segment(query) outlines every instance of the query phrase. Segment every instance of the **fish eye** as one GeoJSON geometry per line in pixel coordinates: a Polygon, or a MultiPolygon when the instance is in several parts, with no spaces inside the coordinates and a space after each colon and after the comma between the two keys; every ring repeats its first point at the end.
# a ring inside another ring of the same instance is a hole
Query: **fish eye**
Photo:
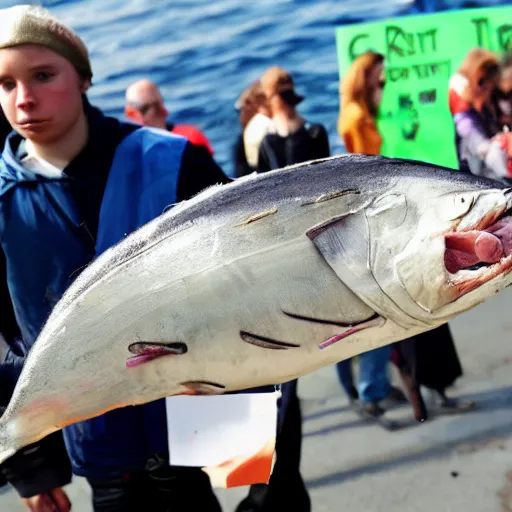
{"type": "Polygon", "coordinates": [[[459,219],[468,213],[474,205],[477,196],[473,193],[464,193],[462,194],[450,194],[441,198],[441,203],[439,206],[438,214],[442,220],[452,221],[459,219]]]}

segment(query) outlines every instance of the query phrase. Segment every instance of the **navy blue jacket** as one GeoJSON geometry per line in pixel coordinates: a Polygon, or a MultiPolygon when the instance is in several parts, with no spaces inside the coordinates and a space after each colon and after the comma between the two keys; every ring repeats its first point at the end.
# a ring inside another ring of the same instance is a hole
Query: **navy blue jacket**
{"type": "MultiPolygon", "coordinates": [[[[161,213],[165,207],[192,196],[211,185],[230,181],[215,163],[206,149],[191,145],[183,138],[164,131],[139,127],[103,116],[99,111],[87,106],[90,133],[88,145],[64,170],[64,177],[57,179],[49,179],[25,170],[15,157],[21,138],[13,132],[8,138],[0,163],[0,243],[7,262],[7,283],[25,348],[30,348],[54,305],[86,264],[124,236],[161,213]]],[[[102,416],[64,428],[64,438],[75,474],[91,477],[115,476],[126,472],[144,469],[149,459],[156,454],[168,459],[165,408],[163,399],[149,404],[112,411],[102,416]]],[[[0,370],[6,380],[15,380],[18,365],[3,365],[0,370]]]]}

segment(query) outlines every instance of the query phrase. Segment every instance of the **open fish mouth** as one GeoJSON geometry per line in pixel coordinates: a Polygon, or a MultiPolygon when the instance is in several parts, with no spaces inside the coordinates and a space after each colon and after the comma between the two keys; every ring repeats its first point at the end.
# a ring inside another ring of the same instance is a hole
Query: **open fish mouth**
{"type": "Polygon", "coordinates": [[[512,208],[509,202],[509,206],[489,213],[484,216],[474,226],[467,226],[459,231],[455,230],[445,234],[445,244],[444,263],[452,284],[456,285],[459,289],[459,297],[501,274],[505,274],[512,270],[512,208]]]}

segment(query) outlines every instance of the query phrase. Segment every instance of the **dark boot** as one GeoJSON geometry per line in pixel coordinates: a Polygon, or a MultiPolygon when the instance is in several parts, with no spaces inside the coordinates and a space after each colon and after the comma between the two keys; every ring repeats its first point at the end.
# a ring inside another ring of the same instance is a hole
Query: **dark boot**
{"type": "Polygon", "coordinates": [[[408,397],[408,399],[413,409],[414,418],[419,422],[425,422],[428,418],[428,414],[426,406],[420,391],[420,387],[419,387],[410,373],[406,371],[404,367],[398,368],[400,376],[406,390],[408,397]]]}
{"type": "Polygon", "coordinates": [[[453,398],[447,397],[444,390],[435,390],[439,398],[437,404],[441,412],[446,413],[460,413],[469,411],[474,409],[476,405],[474,401],[464,400],[453,398]]]}

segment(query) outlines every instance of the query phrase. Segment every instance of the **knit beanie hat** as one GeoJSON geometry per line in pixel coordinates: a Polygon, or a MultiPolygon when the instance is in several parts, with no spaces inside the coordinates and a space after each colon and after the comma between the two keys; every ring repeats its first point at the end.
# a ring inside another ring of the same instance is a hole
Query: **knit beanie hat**
{"type": "Polygon", "coordinates": [[[25,44],[35,44],[49,48],[71,62],[81,77],[90,80],[92,76],[92,71],[88,53],[86,46],[76,33],[57,19],[47,10],[38,6],[30,5],[21,5],[0,10],[0,49],[9,48],[25,44]]]}

